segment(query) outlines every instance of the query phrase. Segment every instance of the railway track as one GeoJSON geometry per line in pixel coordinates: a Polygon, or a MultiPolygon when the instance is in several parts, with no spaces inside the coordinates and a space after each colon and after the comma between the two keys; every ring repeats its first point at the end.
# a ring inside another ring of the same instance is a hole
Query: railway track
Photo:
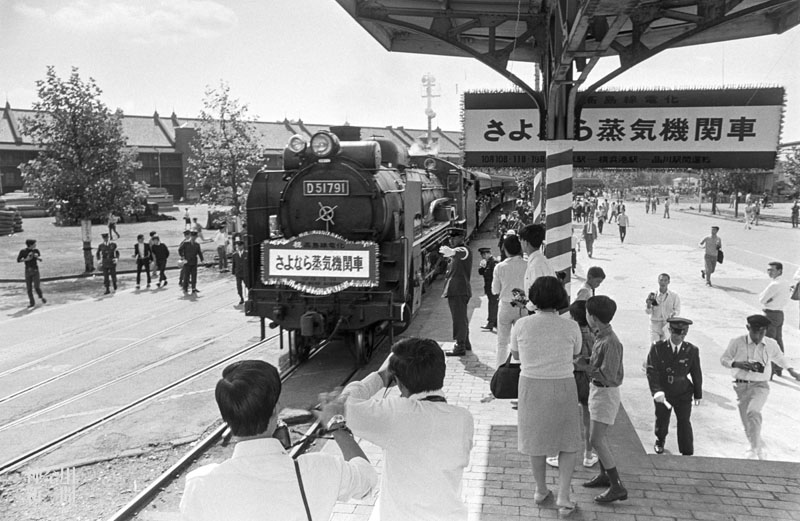
{"type": "MultiPolygon", "coordinates": [[[[217,427],[208,435],[197,443],[182,457],[140,491],[134,498],[107,519],[107,521],[125,521],[130,519],[156,499],[158,493],[181,475],[189,465],[198,459],[223,438],[227,430],[227,425],[223,423],[217,427]]],[[[313,422],[299,441],[294,444],[290,453],[291,457],[295,458],[307,451],[315,439],[314,435],[320,427],[318,420],[313,422]]],[[[301,366],[302,362],[292,366],[281,374],[281,380],[284,384],[301,366]]],[[[311,360],[329,345],[327,340],[313,348],[307,359],[311,360]]],[[[356,365],[339,384],[343,386],[350,382],[360,369],[356,365]]],[[[375,351],[386,342],[391,335],[387,334],[376,339],[375,351]]]]}

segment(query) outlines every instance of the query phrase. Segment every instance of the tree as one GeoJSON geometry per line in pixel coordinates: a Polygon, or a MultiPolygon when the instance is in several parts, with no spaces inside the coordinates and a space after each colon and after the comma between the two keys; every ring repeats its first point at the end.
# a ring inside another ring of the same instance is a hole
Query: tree
{"type": "Polygon", "coordinates": [[[800,189],[800,147],[793,147],[787,154],[786,158],[783,162],[783,170],[786,178],[789,182],[796,190],[800,189]]]}
{"type": "Polygon", "coordinates": [[[217,89],[207,88],[203,102],[204,108],[200,114],[201,123],[197,137],[191,144],[192,155],[187,172],[188,184],[199,190],[201,201],[214,204],[231,205],[233,216],[241,215],[252,180],[251,170],[259,167],[263,164],[266,151],[260,141],[258,132],[247,114],[248,106],[231,97],[230,88],[226,83],[221,81],[217,89]]]}
{"type": "Polygon", "coordinates": [[[120,213],[134,205],[135,184],[131,174],[141,165],[135,160],[137,152],[128,148],[122,129],[122,111],[112,113],[100,100],[101,91],[92,78],[85,82],[80,77],[77,68],[73,68],[69,79],[64,81],[56,75],[54,67],[48,66],[45,80],[36,81],[39,100],[33,104],[34,116],[21,119],[22,131],[29,136],[40,151],[36,159],[20,166],[26,189],[33,195],[52,213],[57,210],[68,221],[81,223],[85,268],[86,273],[94,271],[91,241],[91,219],[103,219],[111,212],[120,213]]]}

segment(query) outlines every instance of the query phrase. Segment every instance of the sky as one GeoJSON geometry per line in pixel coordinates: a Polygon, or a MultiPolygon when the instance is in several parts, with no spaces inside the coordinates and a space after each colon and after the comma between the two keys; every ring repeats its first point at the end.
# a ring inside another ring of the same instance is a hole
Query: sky
{"type": "MultiPolygon", "coordinates": [[[[36,81],[43,79],[50,64],[64,80],[75,66],[83,78],[93,77],[103,92],[102,100],[112,109],[120,108],[128,115],[149,115],[156,111],[163,116],[198,117],[206,90],[227,81],[233,96],[248,106],[250,115],[263,122],[297,118],[310,123],[427,128],[421,79],[426,73],[435,76],[439,97],[433,99],[434,127],[460,131],[460,98],[464,91],[513,89],[511,83],[484,65],[470,59],[387,52],[333,0],[0,0],[0,52],[0,94],[15,108],[30,108],[36,97],[36,81]]],[[[800,140],[800,26],[778,35],[666,51],[619,76],[604,89],[763,86],[785,86],[787,99],[781,143],[800,140]]],[[[617,58],[603,58],[589,77],[589,85],[617,67],[617,58]]],[[[533,85],[533,64],[514,62],[511,71],[533,85]]]]}

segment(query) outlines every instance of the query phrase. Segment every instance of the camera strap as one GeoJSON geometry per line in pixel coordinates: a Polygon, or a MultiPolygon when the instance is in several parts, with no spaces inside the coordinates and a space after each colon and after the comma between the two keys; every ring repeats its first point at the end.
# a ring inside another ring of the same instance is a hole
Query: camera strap
{"type": "Polygon", "coordinates": [[[303,483],[299,467],[297,460],[293,460],[296,472],[298,482],[306,513],[307,515],[308,521],[312,521],[312,519],[307,499],[305,492],[303,483]]]}
{"type": "Polygon", "coordinates": [[[419,399],[419,401],[442,402],[446,403],[446,398],[441,396],[435,395],[431,395],[423,398],[419,399]]]}

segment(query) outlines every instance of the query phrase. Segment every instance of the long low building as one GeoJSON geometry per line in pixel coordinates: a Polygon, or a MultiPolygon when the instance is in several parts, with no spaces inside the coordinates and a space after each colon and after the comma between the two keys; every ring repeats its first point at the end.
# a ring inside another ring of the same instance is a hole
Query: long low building
{"type": "MultiPolygon", "coordinates": [[[[197,134],[202,121],[197,118],[180,118],[174,113],[165,119],[156,112],[151,116],[123,115],[123,128],[129,146],[136,149],[141,166],[135,173],[135,181],[147,182],[151,186],[164,188],[176,201],[186,198],[192,198],[186,183],[186,172],[191,152],[190,144],[197,134]]],[[[23,182],[19,165],[35,158],[39,150],[21,130],[20,121],[35,112],[28,109],[14,109],[6,102],[0,122],[0,195],[23,189],[23,182]]],[[[331,125],[305,123],[301,120],[293,121],[286,120],[279,122],[252,122],[267,152],[264,167],[271,169],[282,169],[283,149],[292,135],[299,134],[309,137],[320,130],[329,129],[331,125]]],[[[392,140],[400,147],[409,147],[427,142],[427,130],[388,126],[384,127],[361,126],[361,139],[380,138],[392,140]]],[[[457,163],[462,163],[460,145],[462,132],[444,131],[438,128],[431,133],[431,144],[441,157],[457,163]]]]}

